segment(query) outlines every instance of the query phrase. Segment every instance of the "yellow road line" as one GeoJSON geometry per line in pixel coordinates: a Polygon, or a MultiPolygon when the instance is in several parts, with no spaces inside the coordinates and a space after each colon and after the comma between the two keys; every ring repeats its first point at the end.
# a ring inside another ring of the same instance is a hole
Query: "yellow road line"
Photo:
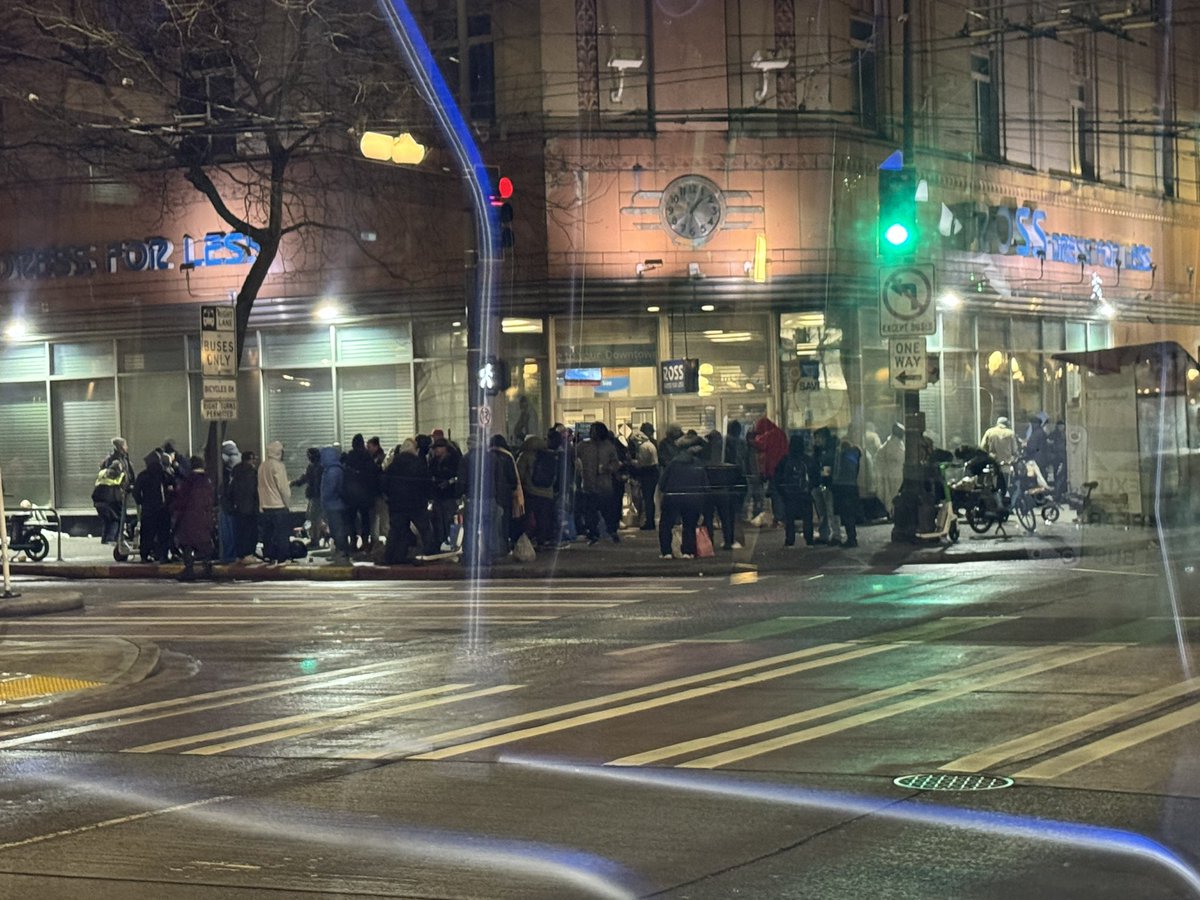
{"type": "Polygon", "coordinates": [[[972,773],[984,771],[1000,763],[1016,758],[1034,754],[1125,718],[1145,712],[1163,703],[1200,690],[1200,676],[1134,697],[1069,720],[961,757],[940,767],[944,771],[972,773]]]}
{"type": "Polygon", "coordinates": [[[690,700],[791,675],[896,649],[904,645],[887,645],[877,644],[765,671],[727,681],[723,681],[616,707],[612,707],[527,728],[415,755],[411,758],[423,760],[441,760],[488,748],[532,738],[690,700]]]}
{"type": "Polygon", "coordinates": [[[480,689],[473,691],[398,705],[332,721],[325,721],[230,742],[217,744],[184,751],[187,755],[214,755],[229,751],[314,733],[333,730],[381,718],[392,717],[402,713],[480,698],[518,689],[523,685],[505,684],[480,689]]]}
{"type": "Polygon", "coordinates": [[[1057,651],[1057,647],[1048,649],[1043,647],[1019,652],[973,664],[964,668],[951,670],[788,715],[720,733],[673,744],[612,760],[606,765],[617,766],[636,766],[654,763],[677,756],[682,756],[789,727],[805,722],[838,714],[891,698],[939,686],[948,679],[960,679],[1057,651]]]}
{"type": "Polygon", "coordinates": [[[229,706],[320,688],[338,686],[389,675],[409,665],[409,661],[392,661],[351,667],[319,673],[230,688],[64,718],[55,722],[16,727],[0,731],[0,749],[4,749],[97,730],[127,726],[153,720],[229,706]]]}
{"type": "Polygon", "coordinates": [[[927,706],[953,699],[998,685],[1101,655],[1128,645],[1114,645],[1081,649],[1070,652],[1070,645],[1060,645],[1052,649],[1058,655],[1024,667],[1006,672],[963,686],[942,690],[827,723],[682,763],[678,767],[711,769],[810,741],[927,706]]]}
{"type": "Polygon", "coordinates": [[[1057,777],[1073,770],[1166,734],[1177,729],[1200,721],[1200,703],[1196,703],[1062,754],[1015,773],[1012,777],[1019,779],[1043,780],[1057,777]]]}

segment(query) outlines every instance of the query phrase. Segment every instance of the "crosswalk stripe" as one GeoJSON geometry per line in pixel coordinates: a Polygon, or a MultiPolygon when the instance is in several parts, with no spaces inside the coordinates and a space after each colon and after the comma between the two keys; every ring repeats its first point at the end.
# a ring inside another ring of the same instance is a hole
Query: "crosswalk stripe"
{"type": "Polygon", "coordinates": [[[1148,711],[1161,704],[1200,690],[1200,676],[1137,696],[1072,719],[961,757],[940,767],[944,771],[971,773],[982,772],[1008,760],[1031,755],[1126,718],[1148,711]]]}
{"type": "Polygon", "coordinates": [[[440,760],[459,756],[478,750],[494,747],[653,709],[771,680],[900,648],[904,645],[873,644],[830,656],[826,656],[725,681],[721,681],[620,706],[607,708],[526,728],[414,755],[410,758],[421,760],[440,760]]]}
{"type": "Polygon", "coordinates": [[[942,690],[861,713],[831,722],[680,763],[681,768],[711,769],[810,741],[961,696],[1114,651],[1126,645],[1091,647],[1070,651],[1071,645],[1059,645],[1052,648],[1049,658],[969,684],[942,690]]]}
{"type": "Polygon", "coordinates": [[[649,764],[705,750],[724,744],[731,743],[817,719],[835,715],[895,697],[937,687],[948,680],[964,678],[1058,651],[1044,648],[1029,649],[984,661],[963,668],[949,670],[930,676],[809,709],[793,714],[704,737],[680,742],[612,760],[606,765],[617,766],[636,766],[649,764]]]}
{"type": "Polygon", "coordinates": [[[759,638],[773,637],[819,626],[831,622],[848,620],[850,616],[782,616],[774,619],[751,623],[745,626],[709,633],[695,637],[635,646],[610,651],[605,655],[616,656],[630,655],[671,646],[701,643],[738,643],[759,638]]]}
{"type": "Polygon", "coordinates": [[[0,750],[87,732],[128,726],[158,719],[236,705],[306,691],[344,685],[393,674],[410,666],[411,662],[406,660],[367,664],[319,673],[224,689],[68,717],[49,724],[45,723],[16,727],[0,731],[0,750]]]}
{"type": "MultiPolygon", "coordinates": [[[[753,671],[827,653],[849,650],[861,645],[857,642],[839,642],[818,645],[810,648],[725,667],[583,700],[468,726],[428,736],[416,743],[431,747],[444,743],[585,711],[608,705],[753,671]]],[[[906,641],[913,642],[922,634],[937,638],[985,627],[996,622],[997,617],[946,617],[876,635],[872,639],[880,642],[891,634],[903,634],[906,641]]],[[[377,759],[396,755],[396,748],[388,746],[349,754],[352,758],[377,759]]],[[[909,645],[905,643],[883,646],[893,649],[909,645]]]]}
{"type": "Polygon", "coordinates": [[[1086,765],[1166,734],[1172,731],[1200,721],[1200,703],[1196,703],[1056,756],[1014,773],[1012,777],[1018,779],[1043,780],[1055,778],[1086,765]]]}
{"type": "MultiPolygon", "coordinates": [[[[322,709],[238,725],[130,747],[120,751],[127,753],[152,753],[217,742],[223,739],[261,732],[271,732],[267,737],[260,736],[237,744],[242,747],[280,739],[288,733],[302,734],[337,727],[357,721],[389,715],[395,712],[425,707],[410,705],[415,701],[423,701],[428,698],[452,695],[457,699],[468,699],[516,689],[520,685],[501,685],[463,693],[474,685],[467,683],[451,683],[322,709]],[[356,717],[359,712],[366,715],[356,717]]],[[[207,748],[196,748],[192,753],[207,748]]]]}

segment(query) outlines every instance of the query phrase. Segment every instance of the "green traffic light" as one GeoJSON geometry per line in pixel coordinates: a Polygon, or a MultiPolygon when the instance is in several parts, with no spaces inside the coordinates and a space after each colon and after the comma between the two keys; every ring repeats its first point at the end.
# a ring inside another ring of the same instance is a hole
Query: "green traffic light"
{"type": "Polygon", "coordinates": [[[910,237],[910,232],[908,228],[901,223],[894,223],[886,229],[884,234],[885,240],[894,247],[900,247],[907,243],[910,237]]]}

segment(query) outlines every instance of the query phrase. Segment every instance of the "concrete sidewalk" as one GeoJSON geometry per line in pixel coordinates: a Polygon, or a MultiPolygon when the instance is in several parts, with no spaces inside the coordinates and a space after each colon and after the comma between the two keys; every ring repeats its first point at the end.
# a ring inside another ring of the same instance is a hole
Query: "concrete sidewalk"
{"type": "Polygon", "coordinates": [[[61,639],[0,640],[0,716],[39,707],[80,693],[113,686],[134,684],[150,676],[159,667],[159,647],[151,642],[137,642],[115,637],[96,637],[61,639]]]}
{"type": "MultiPolygon", "coordinates": [[[[720,550],[721,534],[718,528],[714,558],[659,560],[657,533],[622,529],[618,545],[606,539],[591,547],[583,539],[555,552],[541,553],[531,563],[520,563],[508,556],[486,567],[489,578],[588,578],[699,575],[722,576],[749,571],[768,573],[809,573],[827,566],[853,566],[886,569],[915,564],[991,561],[1050,560],[1073,566],[1085,559],[1112,569],[1164,564],[1156,529],[1138,526],[1039,524],[1036,533],[1027,535],[1014,520],[1006,526],[1007,536],[976,535],[962,522],[959,542],[892,543],[890,524],[860,526],[858,548],[807,546],[783,547],[783,529],[746,527],[741,550],[720,550]]],[[[325,550],[308,557],[285,566],[216,566],[215,575],[218,580],[274,581],[279,580],[452,580],[470,577],[467,568],[459,562],[441,562],[389,567],[360,560],[349,566],[332,566],[325,550]]],[[[175,578],[181,566],[114,562],[111,549],[93,538],[64,538],[62,563],[50,558],[40,563],[19,562],[12,565],[15,575],[61,578],[175,578]]],[[[1167,534],[1167,560],[1185,566],[1197,562],[1200,528],[1174,529],[1167,534]]]]}

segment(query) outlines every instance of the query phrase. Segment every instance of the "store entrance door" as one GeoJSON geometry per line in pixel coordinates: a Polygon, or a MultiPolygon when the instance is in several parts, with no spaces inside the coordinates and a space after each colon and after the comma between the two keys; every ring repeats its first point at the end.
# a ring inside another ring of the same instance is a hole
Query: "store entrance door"
{"type": "Polygon", "coordinates": [[[715,430],[724,434],[730,421],[736,420],[742,423],[744,433],[761,417],[769,414],[770,406],[767,398],[755,399],[710,396],[706,398],[689,397],[672,400],[670,421],[679,424],[686,433],[691,428],[701,435],[706,435],[715,430]]]}
{"type": "Polygon", "coordinates": [[[570,428],[575,428],[578,423],[604,422],[610,430],[620,435],[640,428],[642,423],[649,422],[655,427],[656,435],[661,429],[661,402],[656,398],[634,399],[623,398],[611,400],[590,400],[565,403],[560,407],[558,419],[570,428]]]}

